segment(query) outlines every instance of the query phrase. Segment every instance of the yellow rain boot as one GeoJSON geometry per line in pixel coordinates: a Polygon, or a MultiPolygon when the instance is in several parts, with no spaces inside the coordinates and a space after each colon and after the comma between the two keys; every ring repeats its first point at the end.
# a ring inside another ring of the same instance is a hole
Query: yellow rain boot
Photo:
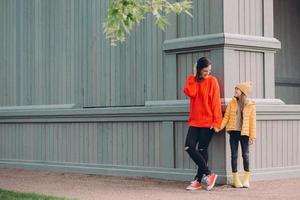
{"type": "Polygon", "coordinates": [[[237,172],[233,173],[232,172],[233,178],[233,185],[235,188],[239,188],[243,187],[242,183],[240,181],[239,176],[237,172]]]}
{"type": "Polygon", "coordinates": [[[248,188],[250,187],[249,180],[250,176],[250,172],[245,171],[244,173],[243,180],[243,187],[248,188]]]}

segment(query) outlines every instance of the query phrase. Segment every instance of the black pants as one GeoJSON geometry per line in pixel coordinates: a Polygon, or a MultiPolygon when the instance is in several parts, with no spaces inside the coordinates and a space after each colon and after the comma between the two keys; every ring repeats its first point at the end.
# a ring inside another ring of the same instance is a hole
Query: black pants
{"type": "Polygon", "coordinates": [[[191,158],[196,164],[198,167],[197,175],[194,177],[200,181],[203,175],[208,175],[211,173],[209,169],[207,164],[208,158],[208,152],[207,150],[210,142],[212,138],[214,132],[208,128],[190,127],[189,128],[188,133],[186,139],[185,145],[185,149],[191,158]],[[198,148],[196,149],[197,145],[198,143],[198,148]]]}
{"type": "Polygon", "coordinates": [[[247,136],[241,136],[241,132],[239,131],[231,131],[230,134],[230,140],[231,156],[231,160],[232,172],[237,172],[237,167],[238,151],[239,141],[241,144],[243,161],[243,164],[244,170],[249,172],[249,137],[247,136]]]}

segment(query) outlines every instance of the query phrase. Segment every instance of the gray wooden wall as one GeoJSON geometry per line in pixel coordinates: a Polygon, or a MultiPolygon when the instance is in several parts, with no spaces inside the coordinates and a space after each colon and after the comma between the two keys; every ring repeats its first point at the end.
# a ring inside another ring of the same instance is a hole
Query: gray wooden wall
{"type": "MultiPolygon", "coordinates": [[[[123,108],[118,111],[109,109],[104,110],[99,108],[88,111],[81,109],[58,110],[53,113],[42,111],[26,111],[19,113],[8,111],[2,111],[0,117],[0,166],[11,167],[20,167],[32,169],[42,169],[79,172],[112,175],[149,176],[161,178],[187,180],[192,178],[196,170],[194,164],[184,150],[184,143],[188,127],[186,122],[188,115],[188,106],[172,106],[168,105],[150,108],[144,107],[133,107],[129,109],[123,108]]],[[[280,105],[275,106],[267,105],[258,105],[257,110],[257,139],[250,149],[250,167],[253,174],[253,180],[259,180],[271,178],[293,177],[300,172],[300,149],[297,145],[300,141],[299,133],[300,121],[300,107],[280,105]]],[[[221,133],[215,135],[209,149],[209,165],[213,171],[220,175],[219,183],[227,183],[231,174],[229,138],[227,134],[221,133]]],[[[240,156],[239,168],[242,172],[242,161],[240,156]]]]}
{"type": "Polygon", "coordinates": [[[274,0],[274,31],[275,37],[279,39],[282,44],[282,48],[278,52],[275,57],[275,65],[276,87],[276,97],[280,98],[284,101],[289,104],[300,104],[300,60],[299,56],[300,42],[299,34],[300,30],[300,2],[296,0],[288,0],[284,1],[278,0],[274,0]]]}
{"type": "Polygon", "coordinates": [[[254,90],[252,98],[274,98],[275,96],[274,78],[272,74],[274,73],[274,54],[277,49],[280,48],[280,44],[273,36],[273,0],[230,0],[225,2],[224,3],[224,32],[227,33],[233,34],[244,41],[233,46],[228,46],[224,51],[224,93],[226,97],[228,97],[233,94],[232,89],[237,82],[244,81],[252,81],[254,90]],[[267,45],[263,45],[264,42],[273,41],[276,45],[271,48],[267,45]],[[245,44],[250,41],[253,41],[253,44],[245,44]]]}
{"type": "MultiPolygon", "coordinates": [[[[156,28],[154,17],[148,16],[140,25],[136,27],[125,43],[116,47],[111,47],[103,32],[102,24],[106,15],[108,5],[108,1],[91,0],[87,1],[63,0],[48,1],[44,0],[21,1],[15,0],[4,0],[0,1],[1,39],[0,61],[1,65],[1,85],[5,86],[0,91],[0,106],[62,104],[68,104],[73,103],[80,106],[89,107],[99,106],[103,107],[110,106],[143,105],[146,100],[161,100],[165,99],[165,61],[165,55],[162,50],[162,45],[165,38],[170,37],[156,28]]],[[[172,24],[169,29],[177,27],[172,34],[178,37],[221,32],[222,28],[222,15],[214,15],[221,7],[221,1],[194,1],[193,18],[183,15],[178,18],[178,24],[172,24]]],[[[190,67],[183,64],[184,68],[190,67]]]]}
{"type": "Polygon", "coordinates": [[[86,53],[82,42],[82,34],[83,30],[80,14],[73,14],[82,9],[79,1],[75,4],[66,4],[67,1],[35,1],[1,0],[0,3],[0,51],[1,75],[0,106],[7,106],[34,105],[56,104],[81,103],[82,73],[82,66],[86,65],[84,60],[86,53]]]}
{"type": "MultiPolygon", "coordinates": [[[[162,178],[188,180],[194,176],[195,166],[184,150],[184,142],[187,131],[188,105],[185,96],[182,92],[186,76],[191,73],[193,64],[200,56],[209,56],[213,62],[212,72],[219,80],[222,97],[230,98],[233,93],[234,85],[241,81],[252,81],[254,85],[253,98],[275,98],[274,55],[281,45],[273,36],[273,0],[226,0],[226,4],[221,0],[200,0],[194,1],[192,13],[194,17],[172,15],[166,32],[159,31],[154,23],[155,19],[149,15],[132,33],[125,43],[113,48],[103,35],[102,24],[107,11],[108,1],[96,0],[83,1],[79,0],[0,0],[0,166],[72,171],[100,174],[149,176],[162,178]]],[[[258,108],[258,139],[252,150],[251,165],[257,179],[263,179],[268,173],[287,174],[288,170],[299,171],[299,149],[295,144],[300,142],[299,132],[300,108],[296,107],[270,105],[258,108]],[[277,155],[272,150],[278,147],[277,155]],[[286,137],[288,132],[292,137],[286,137]]],[[[220,182],[227,183],[231,174],[228,135],[220,134],[215,136],[209,148],[210,156],[209,164],[220,176],[220,182]]]]}
{"type": "Polygon", "coordinates": [[[251,35],[262,36],[264,35],[263,24],[263,10],[264,10],[263,6],[264,0],[230,0],[228,1],[224,1],[224,14],[225,12],[224,21],[225,25],[224,26],[224,32],[229,33],[237,33],[247,35],[251,35]]]}
{"type": "Polygon", "coordinates": [[[87,1],[63,0],[56,0],[52,1],[42,0],[23,1],[15,0],[0,0],[0,7],[1,11],[0,18],[1,22],[0,41],[1,48],[0,52],[1,74],[1,85],[5,87],[1,88],[0,106],[62,104],[73,103],[77,105],[89,107],[100,106],[143,105],[146,99],[163,99],[163,78],[163,56],[161,48],[164,34],[155,27],[153,18],[149,17],[134,31],[125,44],[112,48],[103,34],[102,24],[106,15],[108,5],[108,1],[91,0],[87,1]]]}
{"type": "MultiPolygon", "coordinates": [[[[166,74],[170,71],[165,66],[168,59],[161,48],[165,39],[204,35],[223,32],[233,33],[257,36],[268,36],[268,31],[263,25],[264,20],[263,0],[232,0],[224,4],[224,22],[220,11],[223,5],[221,0],[207,1],[194,1],[193,18],[183,15],[179,16],[169,28],[168,33],[161,33],[154,24],[154,19],[149,15],[142,24],[137,26],[125,44],[115,47],[111,47],[103,34],[102,25],[108,5],[107,1],[90,0],[86,2],[73,0],[67,1],[51,1],[39,0],[33,1],[2,0],[1,5],[1,49],[0,57],[1,69],[1,83],[4,87],[0,91],[0,105],[7,106],[59,104],[74,104],[85,107],[106,106],[144,105],[146,100],[160,100],[167,99],[166,74]]],[[[275,1],[275,36],[282,41],[283,49],[279,51],[276,57],[276,93],[289,103],[298,103],[300,93],[298,91],[299,61],[295,55],[298,48],[298,42],[291,42],[297,33],[297,19],[299,6],[292,6],[296,4],[289,1],[275,1]],[[288,20],[293,26],[286,27],[291,31],[286,31],[284,20],[288,20]],[[283,12],[292,8],[290,12],[283,12]],[[278,67],[283,65],[287,67],[278,67]]],[[[232,87],[236,82],[250,80],[254,83],[255,91],[253,97],[261,98],[265,97],[264,74],[269,72],[265,70],[264,54],[257,53],[255,49],[242,50],[236,49],[233,60],[234,70],[230,69],[225,65],[225,82],[223,83],[223,74],[217,73],[221,83],[228,86],[220,88],[231,94],[232,87]],[[231,78],[227,71],[233,72],[231,78]]],[[[184,79],[191,70],[191,65],[200,56],[205,55],[212,57],[207,50],[199,54],[181,54],[177,56],[177,83],[172,88],[177,90],[176,99],[182,99],[181,87],[184,83],[184,79]]]]}
{"type": "Polygon", "coordinates": [[[160,136],[162,132],[162,123],[158,122],[138,122],[134,123],[130,122],[111,123],[107,122],[105,123],[49,123],[45,124],[37,123],[15,124],[2,124],[0,127],[1,149],[0,154],[2,159],[19,159],[33,161],[64,162],[115,165],[157,167],[161,166],[160,157],[160,148],[161,144],[160,136]]]}

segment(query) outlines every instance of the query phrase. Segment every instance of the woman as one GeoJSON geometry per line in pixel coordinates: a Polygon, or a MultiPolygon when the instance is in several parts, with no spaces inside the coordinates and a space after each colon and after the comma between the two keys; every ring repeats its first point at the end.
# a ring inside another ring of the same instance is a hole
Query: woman
{"type": "Polygon", "coordinates": [[[193,67],[193,75],[188,76],[184,90],[184,92],[190,99],[189,128],[188,133],[186,138],[185,149],[191,158],[196,164],[198,166],[198,170],[195,179],[186,189],[189,190],[195,190],[203,187],[208,190],[211,190],[214,186],[217,176],[209,170],[207,163],[208,159],[208,154],[207,150],[215,130],[219,129],[221,127],[222,117],[220,95],[220,91],[217,79],[210,75],[211,69],[211,61],[205,57],[201,57],[193,67]],[[195,148],[198,144],[198,150],[195,148]]]}

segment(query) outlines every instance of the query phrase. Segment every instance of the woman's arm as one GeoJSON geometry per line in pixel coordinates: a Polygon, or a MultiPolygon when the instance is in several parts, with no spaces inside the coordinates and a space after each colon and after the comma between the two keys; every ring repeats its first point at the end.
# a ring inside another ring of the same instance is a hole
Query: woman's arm
{"type": "Polygon", "coordinates": [[[184,92],[187,96],[191,97],[195,97],[197,93],[198,86],[197,85],[196,80],[194,75],[190,75],[190,77],[189,75],[186,81],[186,83],[184,87],[184,92]]]}
{"type": "Polygon", "coordinates": [[[214,78],[212,82],[212,86],[210,96],[212,103],[213,120],[212,127],[217,128],[221,128],[222,118],[221,102],[220,95],[220,90],[218,82],[216,78],[214,78]]]}

